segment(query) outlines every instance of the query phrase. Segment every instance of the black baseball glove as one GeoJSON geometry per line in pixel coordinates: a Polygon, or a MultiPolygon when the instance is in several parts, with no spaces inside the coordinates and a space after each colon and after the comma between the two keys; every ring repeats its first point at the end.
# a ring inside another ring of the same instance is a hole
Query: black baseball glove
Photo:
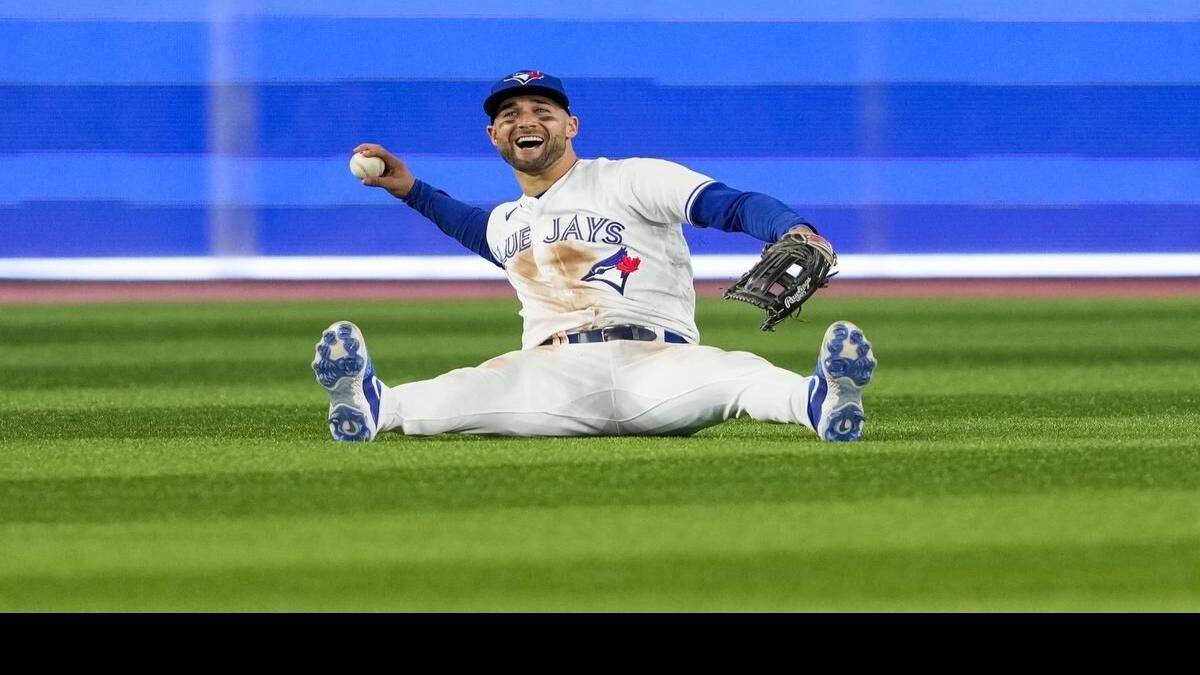
{"type": "Polygon", "coordinates": [[[836,273],[830,274],[830,269],[836,265],[836,254],[828,241],[819,235],[806,231],[790,231],[775,243],[765,246],[761,259],[724,293],[724,298],[747,302],[766,311],[766,316],[759,328],[764,331],[773,331],[775,326],[784,319],[799,313],[803,304],[836,273]]]}

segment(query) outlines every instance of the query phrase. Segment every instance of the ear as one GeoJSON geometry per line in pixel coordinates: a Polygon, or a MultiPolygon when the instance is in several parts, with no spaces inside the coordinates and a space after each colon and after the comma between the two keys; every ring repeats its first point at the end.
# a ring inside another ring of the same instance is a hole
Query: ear
{"type": "Polygon", "coordinates": [[[488,125],[486,128],[486,132],[488,135],[491,142],[494,146],[498,147],[498,142],[494,125],[488,125]]]}
{"type": "Polygon", "coordinates": [[[575,116],[569,116],[566,128],[566,139],[572,139],[579,134],[579,118],[575,116]]]}

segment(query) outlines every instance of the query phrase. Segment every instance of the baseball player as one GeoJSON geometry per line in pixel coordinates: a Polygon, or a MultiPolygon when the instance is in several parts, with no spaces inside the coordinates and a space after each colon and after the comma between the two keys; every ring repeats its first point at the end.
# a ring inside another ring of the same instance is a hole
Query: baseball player
{"type": "Polygon", "coordinates": [[[655,159],[578,159],[571,143],[581,130],[561,80],[540,71],[518,71],[497,82],[484,102],[489,138],[513,170],[522,195],[487,212],[466,204],[415,178],[403,162],[378,144],[360,144],[354,151],[383,159],[385,174],[364,179],[362,184],[384,189],[434,222],[442,231],[505,272],[522,305],[522,349],[427,380],[387,387],[375,372],[361,330],[348,320],[331,324],[318,342],[312,369],[330,397],[329,427],[334,440],[367,441],[388,430],[422,436],[450,432],[523,436],[608,435],[634,434],[685,435],[743,414],[762,421],[803,425],[827,441],[859,440],[864,422],[862,395],[877,364],[863,331],[848,321],[836,321],[824,334],[814,375],[804,376],[775,366],[754,354],[702,346],[694,318],[694,291],[690,255],[682,233],[682,223],[747,234],[770,243],[791,231],[801,231],[828,247],[805,220],[783,204],[767,195],[738,191],[676,163],[655,159]]]}

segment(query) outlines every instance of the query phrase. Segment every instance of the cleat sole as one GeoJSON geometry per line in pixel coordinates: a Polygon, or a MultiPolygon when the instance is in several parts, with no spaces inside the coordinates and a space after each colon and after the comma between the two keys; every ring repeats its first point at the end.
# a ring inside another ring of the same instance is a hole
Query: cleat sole
{"type": "MultiPolygon", "coordinates": [[[[823,398],[809,404],[822,408],[815,424],[819,436],[826,441],[860,441],[866,417],[862,403],[862,392],[873,378],[877,364],[873,354],[871,345],[860,328],[848,322],[837,322],[827,330],[814,374],[825,381],[823,398]]],[[[810,416],[816,416],[816,412],[810,412],[810,416]]]]}
{"type": "Polygon", "coordinates": [[[378,385],[373,378],[374,370],[361,340],[354,336],[355,328],[348,321],[332,325],[325,331],[316,346],[312,368],[319,384],[328,391],[330,402],[328,421],[331,436],[338,441],[371,441],[376,433],[368,415],[377,414],[378,391],[373,389],[374,399],[368,399],[364,387],[378,385]],[[339,346],[341,355],[335,354],[339,346]]]}

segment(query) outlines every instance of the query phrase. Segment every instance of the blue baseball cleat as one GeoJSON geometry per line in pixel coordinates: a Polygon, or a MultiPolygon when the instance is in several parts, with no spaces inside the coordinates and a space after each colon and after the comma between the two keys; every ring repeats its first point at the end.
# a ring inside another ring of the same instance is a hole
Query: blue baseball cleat
{"type": "Polygon", "coordinates": [[[371,441],[377,432],[381,393],[384,386],[376,376],[360,329],[351,322],[340,321],[326,329],[316,347],[316,353],[312,364],[317,380],[329,393],[330,403],[328,422],[332,438],[341,441],[371,441]]]}
{"type": "Polygon", "coordinates": [[[865,418],[862,401],[862,392],[872,379],[877,364],[870,343],[855,324],[845,321],[837,321],[829,327],[824,336],[809,395],[809,417],[819,436],[825,441],[860,441],[865,418]]]}

